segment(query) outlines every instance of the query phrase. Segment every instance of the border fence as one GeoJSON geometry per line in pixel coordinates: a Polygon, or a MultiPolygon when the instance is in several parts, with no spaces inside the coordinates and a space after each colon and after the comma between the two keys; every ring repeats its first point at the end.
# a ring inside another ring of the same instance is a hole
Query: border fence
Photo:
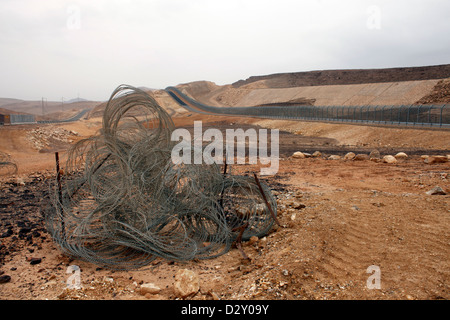
{"type": "Polygon", "coordinates": [[[53,123],[61,123],[74,122],[79,120],[84,116],[85,116],[88,111],[90,111],[90,109],[84,109],[75,115],[70,118],[61,120],[40,120],[36,122],[40,124],[53,123]]]}
{"type": "Polygon", "coordinates": [[[23,124],[36,123],[36,120],[34,115],[24,114],[7,114],[9,115],[0,114],[0,125],[8,125],[23,124]]]}
{"type": "Polygon", "coordinates": [[[290,106],[282,105],[272,105],[249,107],[216,107],[203,104],[189,97],[181,92],[178,88],[173,87],[169,87],[165,89],[177,102],[189,111],[211,114],[236,115],[276,119],[321,121],[344,122],[350,123],[375,124],[405,126],[418,126],[429,127],[450,128],[450,104],[434,105],[389,105],[341,106],[326,106],[294,105],[290,106]]]}
{"type": "Polygon", "coordinates": [[[91,109],[84,109],[75,115],[67,119],[59,120],[36,120],[35,115],[15,114],[0,114],[0,126],[7,125],[31,124],[42,124],[57,123],[61,123],[74,122],[80,120],[91,109]]]}

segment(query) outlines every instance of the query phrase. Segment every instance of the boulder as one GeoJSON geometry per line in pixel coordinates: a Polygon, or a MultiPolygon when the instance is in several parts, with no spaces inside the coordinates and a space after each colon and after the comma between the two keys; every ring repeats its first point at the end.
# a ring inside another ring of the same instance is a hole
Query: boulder
{"type": "Polygon", "coordinates": [[[397,163],[397,159],[393,156],[391,155],[387,155],[383,157],[383,162],[390,164],[392,164],[397,163]]]}
{"type": "Polygon", "coordinates": [[[0,278],[0,284],[2,283],[6,283],[10,282],[11,278],[9,275],[1,275],[0,278]]]}
{"type": "Polygon", "coordinates": [[[449,161],[447,157],[448,156],[430,156],[424,159],[424,163],[429,164],[440,163],[444,163],[449,161]]]}
{"type": "Polygon", "coordinates": [[[403,160],[408,158],[408,155],[407,154],[403,152],[401,152],[397,153],[394,157],[398,160],[403,160]]]}
{"type": "Polygon", "coordinates": [[[328,160],[339,160],[342,158],[338,155],[330,155],[328,158],[328,160]]]}
{"type": "Polygon", "coordinates": [[[446,195],[446,193],[441,187],[437,186],[427,192],[426,193],[426,194],[431,195],[446,195]]]}
{"type": "Polygon", "coordinates": [[[362,161],[371,159],[369,157],[369,155],[365,154],[357,154],[354,158],[353,160],[356,161],[362,161]]]}
{"type": "Polygon", "coordinates": [[[307,157],[301,152],[295,152],[292,156],[292,158],[297,159],[303,159],[307,157]]]}
{"type": "Polygon", "coordinates": [[[140,286],[140,291],[141,295],[152,294],[152,295],[160,293],[161,289],[159,287],[152,283],[145,283],[140,286]]]}
{"type": "Polygon", "coordinates": [[[312,157],[321,157],[322,155],[323,154],[319,151],[315,151],[312,155],[312,157]]]}
{"type": "Polygon", "coordinates": [[[197,274],[193,271],[185,269],[182,269],[177,272],[175,276],[174,291],[177,297],[183,298],[183,299],[198,292],[199,290],[199,279],[197,274]]]}
{"type": "Polygon", "coordinates": [[[380,159],[381,157],[381,155],[379,151],[375,149],[376,150],[372,150],[369,155],[369,159],[380,159]]]}
{"type": "Polygon", "coordinates": [[[353,160],[356,156],[356,154],[352,152],[348,152],[344,157],[344,160],[353,160]]]}
{"type": "Polygon", "coordinates": [[[33,265],[39,264],[43,261],[42,260],[41,258],[31,258],[30,260],[30,264],[33,265]]]}

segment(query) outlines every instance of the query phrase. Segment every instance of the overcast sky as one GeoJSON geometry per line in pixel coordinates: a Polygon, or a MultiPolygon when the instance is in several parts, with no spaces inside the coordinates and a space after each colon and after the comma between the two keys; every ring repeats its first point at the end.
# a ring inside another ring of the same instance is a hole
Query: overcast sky
{"type": "Polygon", "coordinates": [[[376,68],[450,64],[450,0],[390,0],[386,1],[336,0],[149,0],[0,0],[0,97],[39,100],[44,97],[50,101],[80,97],[93,100],[107,100],[114,89],[121,84],[159,88],[197,80],[210,80],[222,86],[253,75],[331,69],[376,68]]]}

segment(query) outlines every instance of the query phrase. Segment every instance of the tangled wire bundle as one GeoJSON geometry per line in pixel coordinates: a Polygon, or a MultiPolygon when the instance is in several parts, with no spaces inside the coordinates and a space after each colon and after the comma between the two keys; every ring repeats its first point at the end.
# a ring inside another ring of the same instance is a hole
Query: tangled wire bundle
{"type": "Polygon", "coordinates": [[[253,236],[263,236],[270,230],[276,218],[276,202],[268,187],[252,177],[225,175],[218,165],[174,164],[170,158],[174,143],[170,138],[175,125],[169,115],[153,98],[143,91],[123,84],[114,91],[105,109],[102,128],[97,135],[78,142],[69,153],[66,171],[73,173],[64,176],[54,187],[52,208],[46,215],[46,227],[63,252],[105,267],[120,269],[130,269],[145,266],[158,257],[173,260],[208,259],[226,253],[237,239],[246,240],[253,236]]]}

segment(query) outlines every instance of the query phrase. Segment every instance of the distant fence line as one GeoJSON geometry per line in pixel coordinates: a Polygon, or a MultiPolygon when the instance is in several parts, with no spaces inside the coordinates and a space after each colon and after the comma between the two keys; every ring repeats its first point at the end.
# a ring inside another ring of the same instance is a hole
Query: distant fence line
{"type": "Polygon", "coordinates": [[[37,124],[60,123],[64,123],[77,121],[81,119],[90,109],[85,109],[70,118],[61,120],[42,120],[36,121],[35,115],[15,114],[10,114],[6,115],[0,114],[0,125],[11,125],[28,124],[39,123],[37,124]]]}
{"type": "Polygon", "coordinates": [[[40,124],[51,123],[61,123],[72,122],[80,120],[90,109],[84,109],[82,111],[70,118],[62,120],[44,120],[36,121],[40,124]]]}
{"type": "Polygon", "coordinates": [[[34,115],[24,114],[7,114],[9,115],[0,114],[0,125],[8,125],[21,124],[32,123],[36,123],[36,120],[34,115]]]}
{"type": "Polygon", "coordinates": [[[307,105],[289,106],[273,105],[250,107],[214,107],[203,104],[183,94],[178,88],[173,87],[169,87],[165,89],[178,103],[190,111],[211,114],[236,115],[276,119],[323,121],[365,123],[393,125],[420,126],[450,128],[450,107],[448,104],[436,105],[383,105],[379,106],[375,105],[355,106],[315,106],[307,105]]]}

